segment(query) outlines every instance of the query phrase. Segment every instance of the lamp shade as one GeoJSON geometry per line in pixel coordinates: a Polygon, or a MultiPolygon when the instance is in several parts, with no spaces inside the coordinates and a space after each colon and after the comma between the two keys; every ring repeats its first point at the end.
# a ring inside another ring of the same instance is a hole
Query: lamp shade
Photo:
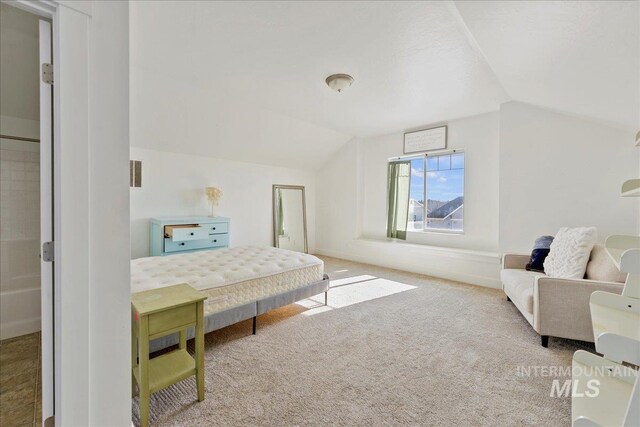
{"type": "Polygon", "coordinates": [[[206,187],[205,190],[206,195],[208,199],[211,203],[217,203],[222,196],[223,194],[222,190],[216,187],[206,187]]]}

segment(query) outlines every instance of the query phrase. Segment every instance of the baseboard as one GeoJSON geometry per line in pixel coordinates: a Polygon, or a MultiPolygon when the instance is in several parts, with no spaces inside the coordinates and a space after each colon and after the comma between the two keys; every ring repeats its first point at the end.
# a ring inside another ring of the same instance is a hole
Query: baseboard
{"type": "Polygon", "coordinates": [[[41,317],[35,317],[33,318],[25,319],[7,322],[0,324],[0,340],[3,340],[40,331],[41,329],[41,317]]]}
{"type": "Polygon", "coordinates": [[[456,259],[449,262],[456,264],[457,268],[445,269],[425,265],[414,260],[392,259],[381,252],[374,255],[370,255],[357,250],[350,252],[316,248],[316,254],[384,267],[451,280],[469,284],[498,289],[503,289],[499,277],[500,259],[492,253],[483,258],[479,253],[474,253],[468,256],[462,251],[457,254],[456,259]],[[469,271],[479,264],[482,265],[484,270],[489,271],[485,274],[476,274],[469,271]]]}

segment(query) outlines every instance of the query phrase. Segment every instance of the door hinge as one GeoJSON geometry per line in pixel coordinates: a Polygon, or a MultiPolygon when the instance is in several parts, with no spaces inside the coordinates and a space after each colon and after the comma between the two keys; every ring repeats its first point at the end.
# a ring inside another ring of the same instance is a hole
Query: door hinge
{"type": "Polygon", "coordinates": [[[43,63],[42,66],[42,81],[45,83],[49,84],[53,84],[54,83],[53,74],[53,65],[49,63],[43,63]]]}
{"type": "Polygon", "coordinates": [[[54,252],[54,244],[53,240],[48,242],[44,242],[42,245],[42,261],[47,262],[53,262],[55,253],[54,252]]]}

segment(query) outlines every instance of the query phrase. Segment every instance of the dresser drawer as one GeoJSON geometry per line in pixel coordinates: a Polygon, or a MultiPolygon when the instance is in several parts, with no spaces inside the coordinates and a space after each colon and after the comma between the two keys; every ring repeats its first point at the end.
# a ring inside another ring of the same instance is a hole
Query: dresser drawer
{"type": "Polygon", "coordinates": [[[210,234],[223,234],[228,233],[228,223],[214,223],[210,224],[202,224],[201,226],[207,230],[209,235],[210,234]]]}
{"type": "Polygon", "coordinates": [[[191,304],[175,308],[171,310],[163,311],[149,315],[149,335],[153,335],[174,329],[189,324],[195,323],[197,314],[195,304],[191,304]]]}
{"type": "Polygon", "coordinates": [[[208,237],[209,233],[209,229],[206,227],[202,227],[198,225],[190,225],[186,226],[182,225],[177,225],[173,226],[165,226],[165,237],[169,238],[175,242],[180,242],[204,239],[208,237]]]}
{"type": "Polygon", "coordinates": [[[222,234],[220,235],[207,235],[205,239],[176,242],[169,238],[165,238],[165,243],[164,252],[177,252],[210,248],[223,247],[227,247],[229,241],[228,234],[222,234]]]}
{"type": "Polygon", "coordinates": [[[150,256],[159,256],[176,254],[202,250],[222,248],[229,246],[230,219],[225,217],[189,216],[150,218],[150,256]]]}

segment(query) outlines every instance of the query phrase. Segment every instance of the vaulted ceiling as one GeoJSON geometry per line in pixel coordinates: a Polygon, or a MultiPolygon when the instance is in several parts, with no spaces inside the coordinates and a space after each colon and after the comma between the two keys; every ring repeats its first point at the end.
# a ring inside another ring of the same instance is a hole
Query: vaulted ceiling
{"type": "Polygon", "coordinates": [[[292,167],[318,168],[349,138],[377,135],[495,110],[505,101],[517,100],[601,120],[632,129],[638,125],[640,88],[640,15],[637,2],[191,2],[131,2],[131,145],[292,167]],[[352,87],[340,95],[325,87],[324,78],[333,73],[349,73],[356,79],[352,87]]]}
{"type": "Polygon", "coordinates": [[[463,20],[509,97],[516,100],[605,121],[635,131],[640,123],[640,5],[637,1],[566,1],[516,2],[512,1],[472,2],[455,2],[463,20]]]}

